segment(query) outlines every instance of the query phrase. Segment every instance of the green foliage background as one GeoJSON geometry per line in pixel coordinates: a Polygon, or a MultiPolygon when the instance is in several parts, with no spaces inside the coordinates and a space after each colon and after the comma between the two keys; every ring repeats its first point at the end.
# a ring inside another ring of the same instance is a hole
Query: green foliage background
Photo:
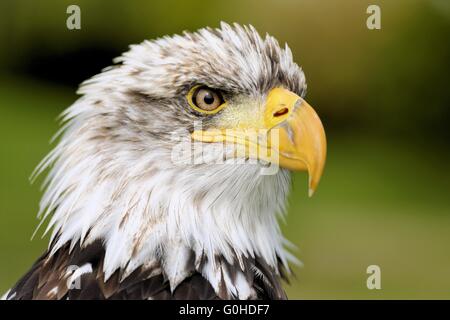
{"type": "Polygon", "coordinates": [[[44,250],[48,239],[30,239],[37,222],[35,217],[41,193],[37,185],[30,186],[28,177],[41,158],[50,150],[49,139],[57,130],[56,116],[76,99],[75,87],[22,71],[30,60],[57,54],[61,56],[87,46],[105,47],[120,54],[131,43],[206,26],[218,26],[219,21],[251,23],[263,34],[267,32],[290,45],[296,60],[304,69],[308,82],[308,100],[322,117],[328,135],[329,155],[325,173],[315,197],[306,198],[306,174],[295,174],[288,215],[283,228],[288,239],[299,248],[293,252],[304,263],[303,267],[294,266],[295,276],[286,288],[290,298],[374,298],[450,298],[450,209],[449,136],[450,95],[449,86],[450,56],[450,2],[443,0],[418,1],[312,0],[180,1],[4,1],[0,5],[0,162],[0,292],[7,290],[44,250]],[[66,8],[70,3],[81,6],[82,26],[81,31],[70,31],[65,28],[66,8]],[[366,9],[369,4],[379,4],[382,11],[382,30],[371,31],[366,28],[366,9]],[[366,267],[372,264],[380,265],[382,272],[382,289],[371,291],[366,288],[366,267]]]}

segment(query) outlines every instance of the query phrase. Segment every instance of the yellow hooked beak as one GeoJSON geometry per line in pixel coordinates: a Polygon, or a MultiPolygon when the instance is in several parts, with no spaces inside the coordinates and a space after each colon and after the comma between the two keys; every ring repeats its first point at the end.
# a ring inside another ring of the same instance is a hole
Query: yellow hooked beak
{"type": "Polygon", "coordinates": [[[307,102],[291,91],[281,88],[274,88],[268,93],[262,116],[255,113],[254,119],[245,119],[250,125],[238,128],[209,130],[207,131],[197,130],[192,133],[192,139],[197,141],[230,143],[244,148],[244,154],[239,154],[246,157],[266,161],[294,171],[307,171],[309,175],[309,195],[312,196],[319,182],[324,168],[326,156],[326,140],[324,128],[317,114],[307,102]]]}

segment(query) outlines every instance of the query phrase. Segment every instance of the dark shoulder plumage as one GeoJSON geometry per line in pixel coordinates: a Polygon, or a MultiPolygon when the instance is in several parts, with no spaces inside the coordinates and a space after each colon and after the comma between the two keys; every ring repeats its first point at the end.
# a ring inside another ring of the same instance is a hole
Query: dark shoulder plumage
{"type": "MultiPolygon", "coordinates": [[[[214,291],[211,285],[200,273],[196,272],[181,282],[172,293],[168,281],[161,272],[160,265],[145,269],[141,266],[123,280],[118,270],[105,282],[103,270],[104,248],[101,241],[97,241],[83,248],[78,244],[71,250],[68,243],[52,255],[47,252],[38,259],[31,268],[15,285],[9,292],[6,299],[13,300],[103,300],[107,299],[118,300],[210,300],[225,298],[234,298],[225,296],[219,297],[214,291]],[[70,279],[76,271],[80,273],[76,280],[71,283],[70,279]]],[[[271,268],[257,259],[248,262],[255,265],[253,269],[258,270],[258,274],[253,274],[248,277],[257,293],[257,299],[287,299],[281,286],[279,277],[275,276],[271,268]]]]}

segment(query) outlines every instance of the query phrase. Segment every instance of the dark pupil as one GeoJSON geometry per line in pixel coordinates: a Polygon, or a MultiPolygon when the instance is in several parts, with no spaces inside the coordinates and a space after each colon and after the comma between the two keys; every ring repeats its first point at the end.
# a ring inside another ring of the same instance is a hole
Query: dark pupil
{"type": "Polygon", "coordinates": [[[206,104],[212,104],[214,101],[214,97],[212,93],[209,92],[205,94],[203,99],[206,104]]]}

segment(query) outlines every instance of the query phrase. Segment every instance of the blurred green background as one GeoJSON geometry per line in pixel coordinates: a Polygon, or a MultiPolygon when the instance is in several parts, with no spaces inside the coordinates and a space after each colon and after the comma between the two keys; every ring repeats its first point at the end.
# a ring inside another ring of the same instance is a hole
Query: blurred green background
{"type": "Polygon", "coordinates": [[[450,2],[445,0],[402,1],[322,0],[174,1],[17,1],[3,0],[0,5],[0,131],[2,138],[0,155],[0,292],[7,290],[30,266],[46,247],[47,239],[29,240],[38,222],[35,217],[41,192],[37,185],[30,186],[28,177],[41,158],[50,150],[49,139],[57,130],[56,116],[77,98],[75,94],[78,83],[97,73],[132,43],[205,26],[218,26],[220,21],[253,24],[262,34],[269,33],[292,48],[296,62],[304,68],[308,82],[308,100],[322,117],[328,135],[329,155],[325,173],[317,193],[311,200],[306,197],[306,175],[300,174],[295,176],[288,217],[283,228],[287,237],[299,248],[294,252],[304,263],[304,267],[294,267],[295,277],[286,288],[291,299],[320,298],[333,299],[450,298],[450,175],[449,171],[450,61],[450,2]],[[71,31],[66,28],[66,8],[70,3],[81,6],[81,30],[71,31]],[[366,9],[370,3],[381,6],[381,30],[368,30],[366,9]],[[366,268],[373,264],[381,266],[381,290],[368,290],[366,268]]]}

